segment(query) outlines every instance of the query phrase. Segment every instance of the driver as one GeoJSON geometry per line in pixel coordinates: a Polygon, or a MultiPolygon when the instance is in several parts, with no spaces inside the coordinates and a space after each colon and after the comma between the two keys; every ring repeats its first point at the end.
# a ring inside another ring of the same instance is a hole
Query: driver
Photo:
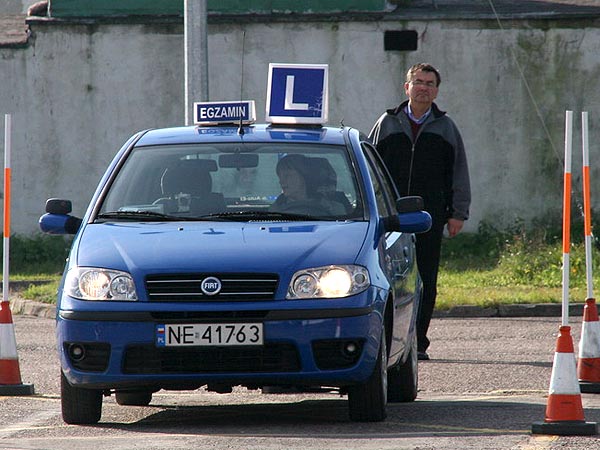
{"type": "Polygon", "coordinates": [[[276,171],[282,190],[282,192],[271,206],[271,210],[281,212],[285,212],[301,214],[318,214],[339,215],[345,213],[345,209],[341,204],[329,200],[310,183],[311,177],[310,171],[309,158],[299,154],[291,154],[281,158],[276,167],[276,171]]]}

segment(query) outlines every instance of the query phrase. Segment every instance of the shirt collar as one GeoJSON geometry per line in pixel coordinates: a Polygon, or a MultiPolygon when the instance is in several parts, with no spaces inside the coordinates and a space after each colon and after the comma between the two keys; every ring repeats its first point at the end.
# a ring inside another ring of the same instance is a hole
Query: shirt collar
{"type": "Polygon", "coordinates": [[[411,120],[417,124],[422,124],[428,117],[431,113],[432,109],[431,107],[419,118],[417,119],[414,115],[411,109],[409,104],[407,104],[404,110],[404,111],[411,120]]]}

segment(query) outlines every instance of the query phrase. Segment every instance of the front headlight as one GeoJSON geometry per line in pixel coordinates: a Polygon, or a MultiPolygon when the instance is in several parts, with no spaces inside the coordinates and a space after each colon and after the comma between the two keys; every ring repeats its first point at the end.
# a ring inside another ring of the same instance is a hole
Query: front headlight
{"type": "Polygon", "coordinates": [[[105,300],[116,301],[133,301],[137,300],[137,296],[134,283],[132,278],[128,273],[120,271],[106,269],[85,267],[77,267],[70,270],[67,274],[64,288],[66,293],[72,297],[84,300],[92,300],[101,301],[105,300]]]}
{"type": "Polygon", "coordinates": [[[357,294],[367,289],[370,283],[369,275],[367,269],[361,266],[351,265],[335,265],[330,266],[306,269],[296,272],[293,276],[290,284],[288,288],[287,299],[330,298],[339,298],[346,297],[357,294]]]}

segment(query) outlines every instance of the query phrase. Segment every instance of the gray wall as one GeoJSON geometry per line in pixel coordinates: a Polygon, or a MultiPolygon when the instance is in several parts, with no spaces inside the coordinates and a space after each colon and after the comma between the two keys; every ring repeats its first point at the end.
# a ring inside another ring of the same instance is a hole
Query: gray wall
{"type": "Polygon", "coordinates": [[[0,0],[0,11],[4,14],[16,14],[25,13],[30,6],[37,2],[37,0],[0,0]]]}
{"type": "MultiPolygon", "coordinates": [[[[211,100],[235,100],[256,99],[259,121],[264,119],[268,63],[328,63],[330,68],[330,124],[344,123],[367,132],[383,110],[402,102],[404,71],[414,62],[429,61],[440,68],[443,79],[437,104],[447,110],[461,129],[469,158],[473,192],[472,215],[466,229],[474,232],[481,220],[504,226],[561,212],[565,109],[575,110],[573,166],[574,191],[581,192],[580,111],[587,110],[590,115],[591,180],[597,180],[600,167],[597,126],[600,91],[595,84],[600,72],[600,29],[590,21],[511,21],[498,28],[497,22],[480,20],[446,21],[401,21],[210,24],[209,29],[209,92],[211,100]],[[419,50],[412,52],[386,52],[383,48],[383,31],[391,29],[415,29],[419,34],[419,50]],[[245,31],[244,86],[240,87],[243,31],[245,31]]],[[[37,222],[47,197],[72,198],[76,214],[82,214],[104,169],[124,141],[139,129],[183,124],[183,28],[181,24],[58,24],[41,21],[30,23],[33,34],[30,46],[24,49],[0,49],[0,114],[13,113],[13,190],[12,233],[27,234],[37,232],[37,222]]],[[[600,196],[592,182],[592,203],[597,206],[600,196]]]]}

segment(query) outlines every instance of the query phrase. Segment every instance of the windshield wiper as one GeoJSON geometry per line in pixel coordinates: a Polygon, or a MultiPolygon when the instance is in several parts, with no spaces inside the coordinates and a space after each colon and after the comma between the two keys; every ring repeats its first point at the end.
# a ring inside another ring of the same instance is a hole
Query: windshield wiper
{"type": "Polygon", "coordinates": [[[291,213],[284,213],[272,211],[242,210],[244,211],[216,213],[200,216],[199,219],[218,219],[235,221],[242,220],[318,220],[318,218],[311,215],[291,213]]]}
{"type": "Polygon", "coordinates": [[[140,220],[149,221],[225,221],[230,220],[227,218],[221,218],[219,214],[214,214],[203,216],[179,216],[160,213],[153,211],[147,211],[141,210],[139,211],[114,211],[98,214],[96,219],[118,219],[140,221],[140,220]]]}
{"type": "Polygon", "coordinates": [[[99,214],[97,216],[98,219],[127,219],[138,220],[142,219],[149,220],[180,220],[180,218],[176,218],[168,215],[152,211],[145,211],[112,211],[99,214]]]}

